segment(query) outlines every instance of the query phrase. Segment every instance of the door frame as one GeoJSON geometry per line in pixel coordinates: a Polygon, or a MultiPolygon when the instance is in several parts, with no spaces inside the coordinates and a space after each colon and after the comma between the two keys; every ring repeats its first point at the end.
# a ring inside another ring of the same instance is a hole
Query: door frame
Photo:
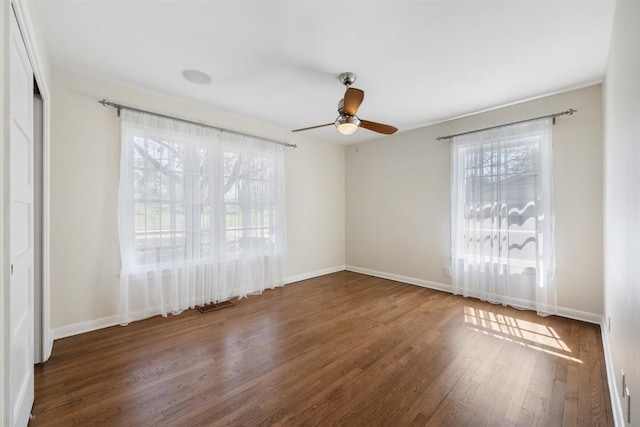
{"type": "Polygon", "coordinates": [[[9,351],[8,347],[10,266],[9,239],[5,238],[10,231],[9,216],[10,203],[5,203],[5,197],[9,188],[9,98],[3,94],[8,94],[10,90],[9,77],[9,37],[11,14],[13,8],[21,31],[34,74],[40,90],[43,102],[43,197],[42,204],[43,214],[42,235],[43,241],[42,258],[42,320],[43,360],[47,361],[51,354],[53,343],[50,325],[50,91],[47,59],[41,54],[39,42],[26,0],[12,0],[8,1],[0,1],[0,75],[0,91],[3,95],[0,106],[0,130],[2,145],[0,152],[0,185],[4,194],[0,202],[0,227],[3,238],[0,247],[0,340],[1,346],[0,357],[0,425],[9,425],[9,386],[10,368],[8,364],[9,351]]]}
{"type": "Polygon", "coordinates": [[[10,229],[8,239],[10,243],[10,258],[11,262],[9,300],[10,307],[8,348],[9,352],[8,363],[11,371],[9,379],[10,402],[9,409],[10,427],[27,427],[34,403],[34,377],[35,343],[34,328],[35,318],[34,311],[35,245],[34,196],[35,176],[33,103],[34,83],[33,71],[16,18],[12,11],[10,34],[10,93],[10,138],[9,153],[10,161],[8,202],[10,203],[10,229]]]}
{"type": "Polygon", "coordinates": [[[48,66],[42,56],[40,50],[32,19],[25,0],[11,0],[25,44],[34,74],[43,102],[43,119],[42,123],[43,129],[43,165],[42,175],[43,179],[42,196],[42,245],[42,347],[43,351],[42,360],[47,361],[52,353],[53,340],[50,331],[50,223],[50,98],[49,77],[46,71],[48,66]]]}
{"type": "Polygon", "coordinates": [[[9,98],[3,94],[8,93],[10,89],[9,82],[9,72],[10,18],[11,8],[8,2],[2,1],[0,5],[0,29],[2,33],[0,39],[0,86],[1,101],[0,106],[0,122],[2,134],[2,145],[0,167],[0,179],[3,195],[0,205],[0,226],[2,230],[2,237],[0,247],[0,272],[2,285],[0,295],[0,325],[1,331],[0,370],[0,425],[9,425],[9,398],[8,393],[10,373],[7,361],[8,357],[7,345],[9,340],[8,321],[9,314],[8,289],[10,285],[9,267],[9,239],[4,238],[7,234],[9,227],[9,223],[7,219],[9,215],[9,204],[4,202],[8,190],[9,160],[9,137],[9,98]]]}

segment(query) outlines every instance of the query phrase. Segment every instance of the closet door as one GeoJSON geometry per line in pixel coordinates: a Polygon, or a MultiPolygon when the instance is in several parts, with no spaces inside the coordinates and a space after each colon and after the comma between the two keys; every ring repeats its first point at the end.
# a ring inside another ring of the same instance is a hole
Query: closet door
{"type": "Polygon", "coordinates": [[[34,277],[33,155],[33,73],[23,40],[14,14],[12,11],[10,34],[10,194],[10,306],[9,325],[10,409],[11,426],[27,426],[34,399],[33,283],[34,277]]]}

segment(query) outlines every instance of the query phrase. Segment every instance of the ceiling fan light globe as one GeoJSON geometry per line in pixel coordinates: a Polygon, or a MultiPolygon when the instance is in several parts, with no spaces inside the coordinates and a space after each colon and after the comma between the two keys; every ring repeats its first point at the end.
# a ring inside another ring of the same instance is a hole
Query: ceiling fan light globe
{"type": "Polygon", "coordinates": [[[351,123],[344,123],[339,125],[338,126],[338,131],[344,135],[348,135],[352,134],[357,130],[357,126],[351,123]]]}
{"type": "Polygon", "coordinates": [[[335,125],[340,133],[346,135],[350,135],[354,133],[358,128],[360,121],[357,117],[353,116],[341,116],[336,120],[335,125]]]}

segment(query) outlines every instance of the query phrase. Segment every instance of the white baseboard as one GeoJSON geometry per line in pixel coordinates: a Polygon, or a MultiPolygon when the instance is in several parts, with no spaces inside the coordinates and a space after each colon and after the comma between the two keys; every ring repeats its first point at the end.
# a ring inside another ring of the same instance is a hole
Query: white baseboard
{"type": "Polygon", "coordinates": [[[53,339],[55,340],[101,329],[119,324],[117,315],[86,321],[52,329],[51,334],[53,339]]]}
{"type": "Polygon", "coordinates": [[[616,379],[618,378],[615,371],[606,324],[603,316],[600,325],[601,332],[604,351],[605,366],[606,368],[608,385],[613,413],[614,423],[615,427],[623,427],[626,425],[623,412],[622,403],[620,398],[621,394],[618,389],[618,385],[616,379]]]}
{"type": "Polygon", "coordinates": [[[587,312],[582,311],[564,307],[556,307],[557,311],[557,315],[568,318],[594,324],[601,325],[602,316],[598,314],[587,312]]]}
{"type": "Polygon", "coordinates": [[[400,275],[392,273],[383,272],[354,266],[347,265],[345,268],[346,270],[368,275],[410,284],[432,289],[438,290],[449,293],[452,293],[452,289],[450,285],[400,275]]]}
{"type": "Polygon", "coordinates": [[[284,283],[287,284],[309,279],[337,272],[346,270],[346,265],[342,265],[329,268],[291,276],[286,277],[284,283]]]}
{"type": "MultiPolygon", "coordinates": [[[[349,271],[406,283],[449,293],[453,293],[453,289],[450,285],[441,283],[424,280],[396,274],[378,271],[360,267],[347,265],[345,269],[349,271]]],[[[552,307],[558,315],[564,317],[596,324],[601,325],[602,315],[582,311],[564,307],[552,307]]],[[[520,308],[536,310],[531,302],[525,300],[512,299],[507,303],[520,308]]]]}

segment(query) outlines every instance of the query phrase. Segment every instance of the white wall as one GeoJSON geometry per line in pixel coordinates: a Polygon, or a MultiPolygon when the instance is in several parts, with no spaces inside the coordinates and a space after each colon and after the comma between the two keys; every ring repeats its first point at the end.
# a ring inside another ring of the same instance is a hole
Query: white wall
{"type": "Polygon", "coordinates": [[[362,271],[373,270],[390,277],[399,276],[412,282],[449,290],[450,278],[444,276],[444,267],[450,265],[450,185],[451,163],[449,142],[436,142],[435,137],[549,114],[573,108],[579,110],[574,116],[558,118],[553,130],[554,142],[554,178],[556,201],[556,247],[558,302],[563,314],[598,322],[602,313],[602,134],[601,85],[596,85],[396,135],[347,147],[346,162],[346,264],[362,271]]]}
{"type": "Polygon", "coordinates": [[[116,323],[118,277],[120,265],[117,232],[117,191],[119,176],[119,123],[115,109],[102,107],[97,101],[103,98],[120,103],[209,123],[225,128],[298,144],[298,148],[286,150],[287,221],[288,225],[288,260],[286,273],[290,281],[344,268],[344,146],[317,140],[303,134],[291,134],[288,130],[272,126],[229,113],[109,82],[54,69],[52,83],[51,189],[51,323],[56,338],[116,323]]]}
{"type": "Polygon", "coordinates": [[[624,369],[632,398],[631,425],[640,427],[640,220],[640,1],[617,1],[611,48],[604,88],[605,147],[605,166],[604,170],[605,184],[605,319],[611,318],[611,331],[606,334],[613,359],[613,368],[609,374],[614,385],[609,387],[616,399],[621,399],[621,379],[620,370],[624,369]]]}

